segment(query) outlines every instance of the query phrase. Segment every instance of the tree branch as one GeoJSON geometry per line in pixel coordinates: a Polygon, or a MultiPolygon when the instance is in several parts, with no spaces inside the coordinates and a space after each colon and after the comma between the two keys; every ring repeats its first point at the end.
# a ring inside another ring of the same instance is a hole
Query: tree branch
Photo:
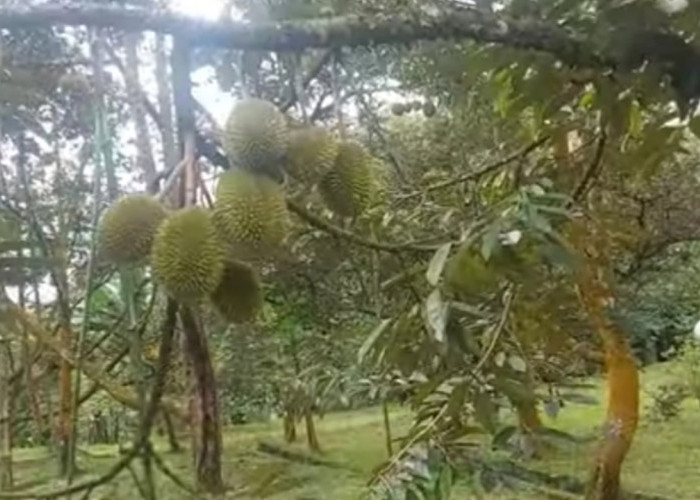
{"type": "Polygon", "coordinates": [[[403,195],[396,198],[401,201],[422,196],[430,192],[444,189],[456,185],[479,179],[483,176],[511,163],[525,158],[531,153],[543,145],[549,140],[549,136],[543,136],[519,151],[505,158],[474,172],[463,175],[459,177],[436,183],[416,192],[403,195]]]}
{"type": "Polygon", "coordinates": [[[561,28],[535,20],[514,20],[481,13],[469,8],[445,8],[435,13],[417,12],[377,14],[373,17],[354,15],[331,18],[255,24],[227,20],[209,21],[144,8],[93,4],[63,4],[51,2],[43,5],[17,5],[0,8],[0,28],[14,29],[43,27],[51,25],[85,25],[116,28],[125,31],[154,31],[189,39],[193,45],[225,47],[229,49],[287,51],[294,51],[309,48],[331,48],[341,46],[355,46],[455,38],[465,38],[487,43],[497,43],[524,49],[530,49],[550,53],[569,64],[596,67],[613,63],[590,50],[583,41],[572,36],[561,28]]]}
{"type": "Polygon", "coordinates": [[[432,253],[442,245],[419,245],[414,242],[410,242],[399,244],[390,244],[382,243],[366,239],[356,234],[334,225],[312,214],[302,207],[293,201],[288,199],[287,204],[288,209],[310,225],[331,235],[360,246],[391,253],[409,252],[432,253]]]}

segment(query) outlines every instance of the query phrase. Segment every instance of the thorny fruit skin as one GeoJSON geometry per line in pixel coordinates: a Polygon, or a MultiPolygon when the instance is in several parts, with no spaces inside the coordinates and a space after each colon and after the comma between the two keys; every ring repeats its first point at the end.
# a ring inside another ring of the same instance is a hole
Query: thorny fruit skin
{"type": "Polygon", "coordinates": [[[258,274],[250,265],[234,260],[230,260],[226,262],[220,284],[211,295],[211,301],[221,316],[227,321],[234,323],[239,323],[251,321],[259,311],[262,306],[262,288],[258,274]]]}
{"type": "Polygon", "coordinates": [[[316,184],[332,168],[339,149],[339,144],[329,132],[319,127],[312,127],[292,132],[287,155],[286,169],[288,174],[295,179],[309,186],[316,184]]]}
{"type": "Polygon", "coordinates": [[[341,216],[354,217],[361,215],[378,196],[378,186],[375,174],[377,162],[363,146],[355,142],[347,141],[340,144],[339,150],[332,170],[325,175],[319,185],[319,189],[325,203],[329,209],[341,216]]]}
{"type": "Polygon", "coordinates": [[[200,207],[188,207],[175,212],[166,219],[160,227],[154,242],[151,259],[155,278],[166,290],[169,296],[184,302],[193,302],[212,293],[220,283],[224,268],[224,250],[217,236],[217,232],[209,212],[200,207]]]}
{"type": "Polygon", "coordinates": [[[107,210],[100,222],[98,233],[98,246],[100,256],[113,264],[120,265],[138,263],[147,259],[158,227],[167,216],[166,210],[153,196],[142,194],[135,194],[123,197],[107,210]]]}
{"type": "Polygon", "coordinates": [[[233,246],[240,244],[267,246],[276,246],[282,243],[286,235],[288,226],[288,215],[283,187],[268,178],[255,176],[241,170],[230,170],[221,175],[217,186],[216,199],[213,210],[213,220],[222,241],[233,246]]]}
{"type": "Polygon", "coordinates": [[[278,171],[286,153],[289,142],[289,133],[286,118],[274,104],[264,100],[254,98],[250,98],[238,102],[231,112],[226,122],[223,137],[223,147],[231,162],[237,167],[256,174],[275,176],[271,174],[278,171]]]}

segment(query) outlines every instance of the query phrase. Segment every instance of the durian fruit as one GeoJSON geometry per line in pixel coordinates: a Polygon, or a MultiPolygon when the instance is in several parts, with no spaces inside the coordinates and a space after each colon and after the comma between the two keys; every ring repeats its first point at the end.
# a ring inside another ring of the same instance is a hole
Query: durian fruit
{"type": "Polygon", "coordinates": [[[220,283],[223,272],[225,253],[217,234],[210,212],[200,207],[188,207],[175,212],[165,219],[159,228],[153,244],[151,259],[155,280],[165,288],[168,295],[175,299],[187,302],[195,301],[212,293],[220,283]]]}
{"type": "Polygon", "coordinates": [[[167,215],[166,210],[155,197],[144,194],[135,194],[123,197],[108,209],[101,219],[98,230],[98,251],[100,256],[113,264],[120,265],[137,263],[144,260],[148,257],[158,227],[167,215]]]}
{"type": "Polygon", "coordinates": [[[254,98],[249,98],[240,101],[235,105],[227,120],[223,136],[223,147],[230,161],[237,167],[259,174],[265,174],[275,178],[280,169],[280,164],[286,152],[289,140],[289,133],[286,119],[283,113],[273,104],[267,101],[254,98]]]}
{"type": "Polygon", "coordinates": [[[213,210],[213,220],[221,239],[230,246],[250,245],[261,248],[274,247],[282,243],[287,233],[288,217],[284,190],[282,186],[267,178],[252,175],[244,170],[233,169],[223,173],[218,182],[213,210]]]}
{"type": "Polygon", "coordinates": [[[347,141],[340,144],[333,169],[325,175],[319,184],[319,190],[326,205],[331,210],[339,215],[350,217],[358,216],[368,208],[377,197],[376,161],[364,147],[356,142],[347,141]]]}
{"type": "Polygon", "coordinates": [[[411,106],[412,111],[419,111],[422,109],[423,105],[424,104],[420,101],[416,100],[417,101],[413,101],[410,106],[411,106]]]}
{"type": "Polygon", "coordinates": [[[497,289],[499,284],[499,277],[498,273],[489,262],[486,262],[479,251],[468,245],[463,245],[450,259],[447,264],[445,270],[445,280],[449,289],[458,294],[465,294],[468,296],[491,293],[497,289]]]}
{"type": "Polygon", "coordinates": [[[431,102],[430,101],[426,101],[423,105],[423,113],[426,118],[428,118],[433,117],[436,113],[436,109],[435,105],[431,102]]]}
{"type": "Polygon", "coordinates": [[[290,135],[290,141],[287,153],[286,167],[290,176],[307,185],[314,185],[321,179],[324,174],[331,170],[338,151],[338,143],[331,133],[319,127],[312,127],[294,131],[290,135]]]}
{"type": "Polygon", "coordinates": [[[406,113],[407,111],[407,106],[402,103],[393,103],[391,107],[391,112],[396,116],[400,116],[406,113]]]}
{"type": "Polygon", "coordinates": [[[258,273],[250,266],[242,262],[234,260],[228,260],[225,265],[221,281],[210,297],[213,305],[225,320],[235,323],[247,322],[252,320],[262,307],[262,289],[258,273]]]}

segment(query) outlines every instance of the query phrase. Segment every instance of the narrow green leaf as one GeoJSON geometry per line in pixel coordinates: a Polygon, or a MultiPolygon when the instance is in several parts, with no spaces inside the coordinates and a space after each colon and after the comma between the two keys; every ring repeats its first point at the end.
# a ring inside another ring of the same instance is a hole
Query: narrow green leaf
{"type": "Polygon", "coordinates": [[[425,304],[426,310],[426,316],[427,322],[435,337],[440,342],[445,342],[445,330],[447,322],[448,306],[447,304],[443,302],[440,290],[436,288],[428,297],[425,304]]]}
{"type": "Polygon", "coordinates": [[[381,321],[379,325],[373,330],[365,340],[360,348],[358,352],[358,363],[362,363],[365,357],[369,351],[374,345],[378,339],[386,330],[390,326],[394,319],[389,318],[381,321]]]}
{"type": "Polygon", "coordinates": [[[433,256],[430,262],[426,275],[427,280],[431,286],[437,286],[438,283],[443,271],[452,246],[452,242],[449,242],[438,249],[433,256]]]}

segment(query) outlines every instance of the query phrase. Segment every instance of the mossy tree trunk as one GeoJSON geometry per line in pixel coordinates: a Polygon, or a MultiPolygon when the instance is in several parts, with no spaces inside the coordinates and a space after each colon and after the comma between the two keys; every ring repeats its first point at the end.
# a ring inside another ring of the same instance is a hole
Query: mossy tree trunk
{"type": "Polygon", "coordinates": [[[591,472],[586,493],[586,500],[617,500],[620,496],[620,477],[622,464],[634,438],[639,419],[639,377],[636,363],[628,342],[625,332],[609,314],[609,310],[614,304],[614,294],[605,277],[607,269],[605,244],[598,233],[580,229],[574,234],[579,240],[579,249],[584,250],[586,257],[579,268],[577,279],[579,295],[582,305],[603,343],[607,376],[607,412],[600,443],[591,472]]]}
{"type": "Polygon", "coordinates": [[[184,329],[185,343],[193,374],[194,388],[194,396],[191,409],[194,465],[198,485],[204,490],[211,493],[218,493],[224,490],[221,466],[222,441],[218,399],[215,376],[210,353],[207,344],[205,335],[192,311],[183,307],[181,311],[181,317],[184,329]]]}

